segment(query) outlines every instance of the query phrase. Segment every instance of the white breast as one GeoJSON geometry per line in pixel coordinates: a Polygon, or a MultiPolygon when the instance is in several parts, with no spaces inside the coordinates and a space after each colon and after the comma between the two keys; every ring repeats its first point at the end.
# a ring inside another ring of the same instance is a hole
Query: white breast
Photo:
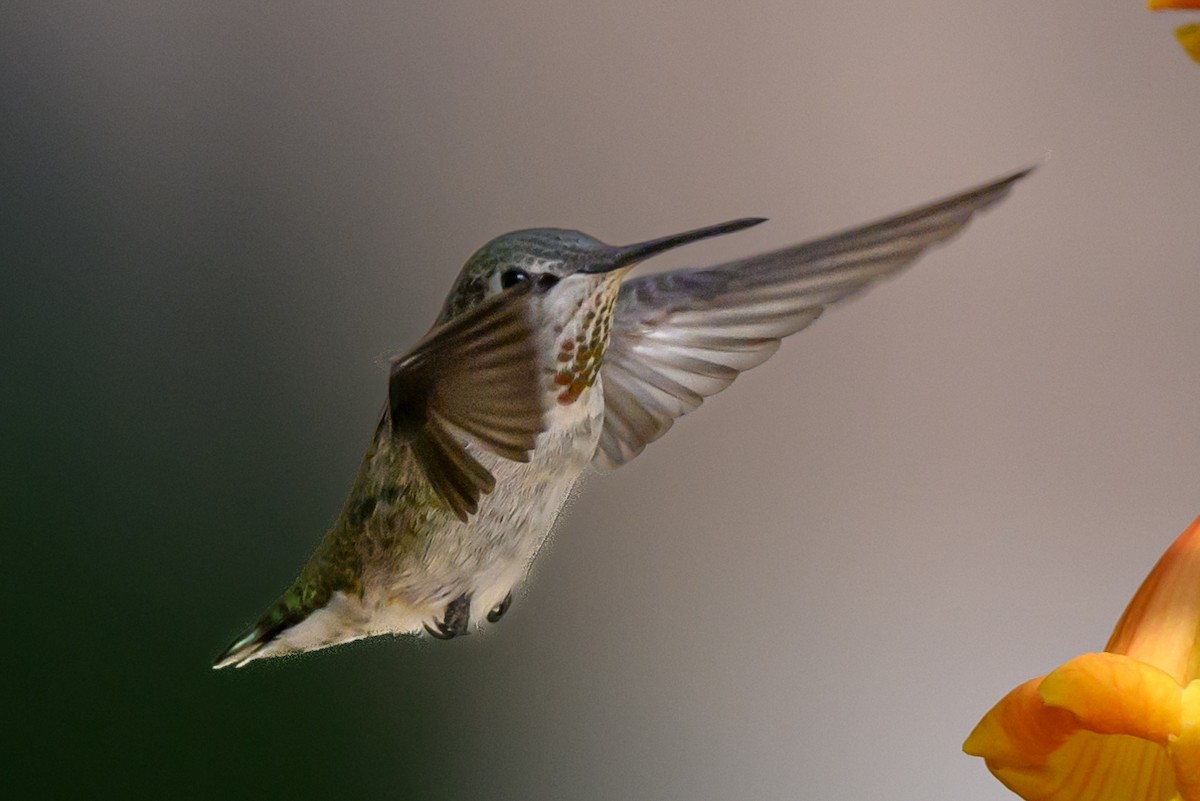
{"type": "Polygon", "coordinates": [[[496,477],[496,490],[480,499],[479,511],[464,524],[453,518],[428,538],[419,552],[400,555],[401,564],[364,581],[370,633],[420,631],[425,623],[440,619],[447,603],[466,594],[471,597],[471,621],[477,623],[523,581],[536,554],[549,537],[560,512],[583,471],[590,465],[603,424],[603,395],[598,381],[569,406],[551,402],[547,429],[541,436],[529,463],[514,462],[468,445],[472,453],[496,477]]]}

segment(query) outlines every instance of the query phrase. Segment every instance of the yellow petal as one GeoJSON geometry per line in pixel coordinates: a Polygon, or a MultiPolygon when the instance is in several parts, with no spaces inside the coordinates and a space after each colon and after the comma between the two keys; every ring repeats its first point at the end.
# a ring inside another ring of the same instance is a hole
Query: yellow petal
{"type": "Polygon", "coordinates": [[[1176,784],[1184,801],[1200,801],[1200,682],[1193,681],[1183,692],[1183,697],[1180,733],[1170,739],[1170,753],[1174,767],[1176,784]]]}
{"type": "Polygon", "coordinates": [[[1147,7],[1151,11],[1178,9],[1200,9],[1200,0],[1148,0],[1147,7]]]}
{"type": "Polygon", "coordinates": [[[1175,34],[1178,41],[1192,59],[1200,64],[1200,24],[1194,23],[1182,26],[1176,29],[1175,34]]]}
{"type": "Polygon", "coordinates": [[[1045,677],[1037,691],[1047,706],[1072,712],[1081,727],[1098,734],[1130,735],[1166,746],[1169,737],[1180,732],[1182,689],[1177,682],[1161,670],[1123,655],[1107,653],[1093,653],[1076,657],[1045,677]]]}
{"type": "Polygon", "coordinates": [[[1047,757],[1062,746],[1079,727],[1073,716],[1064,710],[1048,709],[1037,690],[1043,678],[1039,677],[1018,686],[997,703],[980,721],[964,743],[963,750],[969,755],[983,757],[994,772],[993,762],[1002,767],[1037,767],[1044,764],[1047,757]]]}
{"type": "Polygon", "coordinates": [[[964,744],[964,752],[984,758],[989,769],[1004,785],[1028,801],[1168,801],[1177,795],[1167,747],[1131,734],[1098,733],[1085,727],[1091,725],[1105,731],[1132,720],[1132,729],[1166,741],[1171,727],[1167,723],[1173,709],[1178,727],[1181,690],[1166,674],[1123,657],[1097,653],[1071,662],[1044,679],[1032,679],[1011,692],[986,714],[964,744]],[[1138,699],[1122,698],[1125,693],[1137,693],[1138,699]],[[1142,715],[1147,714],[1149,723],[1143,722],[1142,715]],[[1118,709],[1106,708],[1112,702],[1118,709]]]}
{"type": "Polygon", "coordinates": [[[1027,682],[1013,690],[985,715],[966,740],[962,749],[968,754],[984,758],[988,769],[1008,788],[1029,801],[1054,798],[1055,792],[1064,784],[1064,767],[1070,771],[1055,755],[1064,750],[1071,739],[1088,733],[1081,732],[1073,716],[1067,711],[1046,707],[1038,692],[1041,677],[1027,682]]]}
{"type": "Polygon", "coordinates": [[[1167,550],[1139,588],[1116,627],[1105,650],[1113,653],[1124,654],[1137,660],[1164,670],[1182,686],[1200,675],[1200,552],[1200,518],[1196,519],[1167,550]]]}

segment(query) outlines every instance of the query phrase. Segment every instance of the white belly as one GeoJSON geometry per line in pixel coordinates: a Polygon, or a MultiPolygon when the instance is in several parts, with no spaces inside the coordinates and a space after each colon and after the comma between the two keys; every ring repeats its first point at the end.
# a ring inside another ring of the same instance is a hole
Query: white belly
{"type": "Polygon", "coordinates": [[[416,633],[443,617],[447,603],[466,595],[471,599],[470,622],[476,626],[523,581],[535,556],[546,541],[577,480],[590,463],[598,441],[603,419],[602,395],[598,382],[575,403],[553,409],[553,423],[541,437],[530,463],[522,464],[479,451],[473,453],[496,478],[496,490],[480,499],[480,510],[465,524],[453,518],[426,539],[422,549],[397,555],[393,563],[364,566],[363,597],[336,591],[328,603],[266,644],[253,658],[308,651],[385,633],[416,633]]]}
{"type": "Polygon", "coordinates": [[[371,633],[421,630],[425,623],[440,619],[447,603],[465,595],[471,598],[470,621],[477,623],[523,581],[536,554],[548,538],[577,480],[593,459],[603,421],[603,397],[599,381],[571,405],[554,405],[548,430],[541,435],[529,464],[514,462],[474,448],[471,453],[496,477],[496,490],[480,499],[480,509],[465,524],[453,519],[429,537],[420,552],[403,555],[399,571],[387,570],[378,582],[365,582],[365,602],[371,610],[371,633]]]}

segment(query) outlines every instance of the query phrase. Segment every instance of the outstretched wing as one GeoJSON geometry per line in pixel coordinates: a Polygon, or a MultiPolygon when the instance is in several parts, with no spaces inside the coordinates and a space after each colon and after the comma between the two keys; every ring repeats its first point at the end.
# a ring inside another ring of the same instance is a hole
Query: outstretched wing
{"type": "Polygon", "coordinates": [[[387,415],[393,438],[408,445],[433,489],[462,521],[477,511],[479,498],[494,489],[495,479],[466,449],[454,430],[465,432],[480,446],[513,461],[527,462],[544,424],[543,391],[537,380],[535,334],[527,303],[530,287],[521,284],[486,300],[473,309],[432,331],[407,354],[391,361],[387,415]]]}
{"type": "Polygon", "coordinates": [[[605,404],[604,427],[593,463],[610,468],[626,463],[670,429],[675,419],[699,407],[705,398],[729,386],[739,373],[764,362],[778,348],[781,338],[807,327],[831,304],[855,294],[912,262],[926,249],[956,235],[977,212],[1003,199],[1014,183],[1033,171],[1031,167],[999,180],[897,216],[811,242],[704,269],[683,269],[625,281],[614,311],[611,338],[601,370],[605,404]]]}

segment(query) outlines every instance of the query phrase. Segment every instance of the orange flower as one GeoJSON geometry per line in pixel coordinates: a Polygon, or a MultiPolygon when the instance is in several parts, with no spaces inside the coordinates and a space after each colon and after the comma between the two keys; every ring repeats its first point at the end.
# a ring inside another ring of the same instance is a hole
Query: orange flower
{"type": "MultiPolygon", "coordinates": [[[[1177,40],[1193,60],[1200,64],[1200,23],[1195,23],[1178,27],[1175,32],[1177,40]]],[[[1148,0],[1147,6],[1150,11],[1171,10],[1200,10],[1200,0],[1148,0]]]]}
{"type": "Polygon", "coordinates": [[[1028,801],[1200,801],[1200,521],[1198,517],[1164,554],[1135,595],[1117,625],[1104,652],[1080,655],[1043,677],[1031,680],[1013,690],[985,715],[964,743],[964,752],[984,758],[989,769],[1005,785],[1028,801]]]}
{"type": "Polygon", "coordinates": [[[1177,39],[1181,45],[1193,60],[1200,64],[1200,23],[1195,23],[1178,27],[1175,32],[1177,39]]]}

